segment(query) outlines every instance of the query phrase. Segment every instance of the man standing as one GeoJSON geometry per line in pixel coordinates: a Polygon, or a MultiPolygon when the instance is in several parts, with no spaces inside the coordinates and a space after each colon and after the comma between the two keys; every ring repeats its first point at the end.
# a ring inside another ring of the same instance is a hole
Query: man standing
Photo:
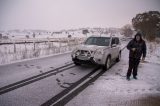
{"type": "Polygon", "coordinates": [[[128,43],[127,48],[129,51],[129,65],[127,75],[127,80],[130,80],[131,73],[133,74],[133,78],[136,79],[137,79],[137,72],[138,70],[137,69],[141,58],[142,56],[142,61],[144,61],[146,56],[146,44],[144,40],[143,41],[141,33],[137,33],[135,36],[135,38],[128,43]],[[143,57],[142,55],[143,53],[143,57]]]}

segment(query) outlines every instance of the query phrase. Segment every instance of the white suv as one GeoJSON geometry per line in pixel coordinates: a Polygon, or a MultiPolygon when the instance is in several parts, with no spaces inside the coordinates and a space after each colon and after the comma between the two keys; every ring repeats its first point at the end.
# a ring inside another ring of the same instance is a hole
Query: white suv
{"type": "Polygon", "coordinates": [[[116,60],[117,62],[120,61],[121,55],[121,47],[120,41],[118,37],[110,36],[106,36],[102,35],[104,36],[92,36],[86,39],[86,40],[83,44],[79,46],[74,50],[73,49],[71,56],[73,61],[76,65],[85,64],[89,64],[87,63],[102,65],[105,70],[106,70],[110,67],[111,63],[111,61],[116,60]]]}

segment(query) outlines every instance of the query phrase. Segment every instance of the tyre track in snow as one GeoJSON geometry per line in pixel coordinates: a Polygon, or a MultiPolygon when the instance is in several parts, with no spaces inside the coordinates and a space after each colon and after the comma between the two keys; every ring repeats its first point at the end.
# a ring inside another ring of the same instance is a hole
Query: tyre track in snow
{"type": "Polygon", "coordinates": [[[76,96],[75,93],[76,91],[76,93],[80,93],[82,89],[83,90],[84,89],[98,78],[106,71],[101,71],[100,69],[100,71],[98,70],[102,67],[99,66],[97,67],[90,72],[90,73],[86,75],[76,82],[72,84],[72,85],[61,92],[53,97],[44,103],[40,105],[43,106],[59,106],[63,105],[62,106],[66,104],[66,102],[63,102],[67,100],[68,101],[72,99],[72,98],[76,96]],[[80,88],[81,90],[79,90],[80,88]]]}
{"type": "Polygon", "coordinates": [[[55,75],[59,73],[72,68],[76,66],[72,63],[69,64],[65,65],[49,71],[42,73],[38,75],[36,75],[32,77],[19,81],[8,85],[0,88],[0,95],[1,95],[14,90],[24,86],[28,85],[32,83],[43,79],[49,77],[53,75],[55,75]]]}
{"type": "MultiPolygon", "coordinates": [[[[74,83],[68,88],[67,88],[58,94],[47,101],[44,103],[40,105],[42,106],[64,106],[66,104],[81,92],[95,81],[107,71],[102,70],[104,71],[100,70],[100,71],[98,70],[102,67],[98,66],[100,67],[97,67],[88,74],[81,78],[81,79],[74,83]]],[[[123,48],[122,46],[121,52],[122,51],[126,48],[126,44],[123,48]]],[[[115,64],[117,63],[114,63],[116,62],[112,63],[110,68],[115,64]]]]}

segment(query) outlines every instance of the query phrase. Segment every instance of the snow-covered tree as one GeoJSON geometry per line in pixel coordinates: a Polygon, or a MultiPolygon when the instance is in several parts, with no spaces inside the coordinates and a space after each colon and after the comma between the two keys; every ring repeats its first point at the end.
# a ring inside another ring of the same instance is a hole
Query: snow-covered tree
{"type": "Polygon", "coordinates": [[[133,32],[132,27],[132,25],[128,24],[126,25],[121,28],[122,32],[123,35],[127,37],[132,37],[133,32]]]}
{"type": "Polygon", "coordinates": [[[89,33],[88,29],[84,29],[86,30],[82,30],[82,33],[85,34],[89,33]]]}
{"type": "Polygon", "coordinates": [[[155,39],[156,37],[160,36],[159,33],[160,35],[160,12],[158,11],[148,11],[150,12],[145,12],[141,14],[137,14],[136,17],[135,16],[132,20],[132,24],[133,26],[136,30],[139,30],[143,32],[145,38],[151,41],[155,39]]]}

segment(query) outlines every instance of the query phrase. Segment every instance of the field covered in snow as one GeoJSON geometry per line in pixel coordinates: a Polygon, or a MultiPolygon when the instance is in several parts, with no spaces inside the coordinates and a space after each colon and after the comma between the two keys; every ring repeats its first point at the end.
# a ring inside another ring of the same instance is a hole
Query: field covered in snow
{"type": "Polygon", "coordinates": [[[152,42],[147,42],[147,52],[146,61],[148,61],[154,63],[160,64],[160,43],[153,42],[151,43],[152,42]]]}
{"type": "Polygon", "coordinates": [[[76,46],[76,45],[80,44],[85,39],[81,38],[75,38],[69,39],[71,38],[65,38],[65,40],[59,39],[58,41],[54,41],[54,42],[49,41],[38,43],[36,43],[36,41],[32,43],[25,43],[17,44],[14,42],[11,44],[0,45],[0,64],[4,64],[13,62],[19,60],[27,59],[31,58],[35,58],[44,56],[49,55],[60,53],[64,53],[73,50],[76,46]]]}

